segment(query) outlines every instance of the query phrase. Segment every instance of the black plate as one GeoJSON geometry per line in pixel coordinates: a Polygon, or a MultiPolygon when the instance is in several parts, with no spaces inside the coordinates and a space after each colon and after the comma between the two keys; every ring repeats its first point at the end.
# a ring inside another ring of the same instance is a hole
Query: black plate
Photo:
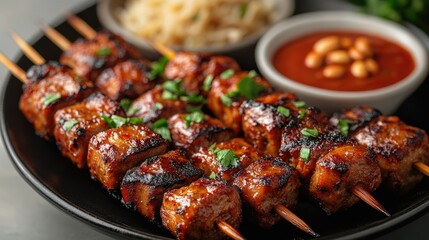
{"type": "MultiPolygon", "coordinates": [[[[170,239],[174,237],[164,229],[151,223],[136,213],[122,206],[119,200],[107,193],[99,183],[92,180],[87,171],[77,169],[70,161],[61,156],[54,143],[45,141],[35,135],[32,125],[26,120],[18,108],[19,97],[22,93],[22,85],[15,77],[10,77],[1,94],[0,123],[2,137],[6,144],[6,148],[17,170],[28,183],[45,198],[64,211],[93,226],[117,237],[144,239],[170,239]]],[[[302,200],[295,212],[306,221],[323,237],[319,239],[342,239],[359,238],[380,235],[400,224],[405,224],[427,212],[429,201],[429,182],[426,178],[412,193],[405,196],[395,196],[379,192],[375,192],[375,197],[393,214],[388,219],[361,202],[348,211],[331,216],[327,216],[317,205],[302,200]]],[[[429,99],[429,81],[426,81],[400,108],[397,113],[405,122],[429,131],[429,118],[426,114],[427,108],[425,104],[429,99]]],[[[284,221],[271,229],[265,230],[252,226],[245,221],[240,230],[248,239],[274,239],[280,236],[284,239],[300,238],[304,239],[311,238],[284,221]]],[[[45,37],[41,37],[32,45],[48,59],[57,59],[62,52],[45,37]]],[[[77,14],[96,29],[100,28],[94,6],[90,6],[77,14]]],[[[64,22],[56,28],[69,39],[74,40],[80,36],[64,22]]],[[[25,57],[21,57],[16,63],[24,69],[28,69],[32,64],[25,57]]],[[[304,8],[298,3],[297,10],[304,8]]]]}

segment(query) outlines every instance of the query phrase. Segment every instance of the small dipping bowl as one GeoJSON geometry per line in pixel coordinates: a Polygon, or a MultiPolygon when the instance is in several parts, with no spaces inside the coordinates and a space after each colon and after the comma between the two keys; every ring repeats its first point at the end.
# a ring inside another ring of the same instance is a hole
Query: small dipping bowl
{"type": "Polygon", "coordinates": [[[363,105],[368,105],[378,109],[384,114],[388,115],[393,114],[403,101],[414,92],[425,79],[429,70],[427,51],[418,38],[402,25],[365,14],[345,11],[323,11],[300,14],[281,21],[267,31],[257,44],[255,55],[258,68],[261,73],[278,91],[293,92],[302,100],[306,101],[307,105],[316,106],[329,114],[342,109],[363,105]],[[397,44],[409,52],[414,62],[414,69],[406,77],[395,83],[384,87],[371,90],[355,91],[343,91],[323,89],[301,83],[289,78],[278,71],[273,64],[273,58],[281,46],[306,35],[319,32],[351,32],[378,37],[397,44]]]}

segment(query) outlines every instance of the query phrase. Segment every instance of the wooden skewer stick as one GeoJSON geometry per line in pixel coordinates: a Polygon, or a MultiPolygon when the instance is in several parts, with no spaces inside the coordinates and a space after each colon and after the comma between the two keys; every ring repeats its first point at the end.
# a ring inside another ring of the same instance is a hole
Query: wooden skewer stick
{"type": "Polygon", "coordinates": [[[310,228],[305,222],[283,205],[276,205],[275,208],[276,212],[280,215],[285,219],[300,229],[314,237],[319,237],[320,235],[310,228]]]}
{"type": "Polygon", "coordinates": [[[221,220],[218,220],[216,223],[219,229],[228,236],[235,240],[245,240],[245,238],[235,229],[227,223],[221,220]]]}
{"type": "Polygon", "coordinates": [[[367,191],[362,188],[363,187],[357,186],[355,187],[354,187],[352,191],[354,195],[361,199],[361,200],[365,202],[373,208],[389,217],[390,216],[391,216],[389,212],[387,212],[383,206],[367,191]]]}
{"type": "Polygon", "coordinates": [[[0,51],[0,62],[8,68],[11,73],[23,83],[26,84],[28,83],[28,80],[27,80],[25,71],[23,70],[9,59],[2,53],[0,51]]]}
{"type": "Polygon", "coordinates": [[[20,48],[29,59],[35,64],[40,65],[46,62],[46,60],[33,48],[24,40],[17,34],[14,32],[12,32],[11,35],[14,41],[20,48]]]}
{"type": "Polygon", "coordinates": [[[429,176],[429,166],[422,162],[415,162],[414,165],[414,167],[422,173],[427,176],[429,176]]]}
{"type": "Polygon", "coordinates": [[[71,14],[68,14],[67,17],[67,22],[76,30],[87,39],[92,39],[96,37],[97,32],[84,21],[80,18],[75,15],[71,14]]]}
{"type": "MultiPolygon", "coordinates": [[[[88,25],[88,24],[78,17],[74,15],[69,15],[68,19],[67,19],[69,23],[74,29],[80,33],[87,39],[91,39],[95,37],[96,33],[96,31],[88,25]]],[[[176,54],[175,51],[156,41],[152,40],[148,40],[149,42],[152,46],[157,51],[168,58],[169,59],[173,58],[176,54]]]]}
{"type": "Polygon", "coordinates": [[[53,28],[44,23],[41,23],[41,26],[43,31],[51,41],[55,43],[58,47],[64,51],[65,51],[70,48],[71,44],[72,43],[61,34],[53,28]]]}

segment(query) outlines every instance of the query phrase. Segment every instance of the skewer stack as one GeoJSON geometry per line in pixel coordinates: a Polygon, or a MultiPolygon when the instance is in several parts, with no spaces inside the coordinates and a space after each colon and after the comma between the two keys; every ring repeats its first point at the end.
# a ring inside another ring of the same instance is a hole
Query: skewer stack
{"type": "MultiPolygon", "coordinates": [[[[311,228],[289,210],[297,204],[299,185],[303,185],[304,192],[330,213],[347,209],[361,199],[385,214],[390,214],[368,193],[377,190],[383,176],[383,184],[390,185],[389,175],[377,159],[384,153],[370,150],[381,141],[375,135],[372,145],[358,139],[359,133],[344,134],[341,122],[358,123],[360,119],[347,119],[334,116],[331,120],[316,108],[308,107],[293,94],[275,92],[267,82],[253,71],[242,71],[233,59],[202,54],[176,53],[164,47],[160,48],[170,59],[169,63],[163,62],[154,65],[143,59],[118,38],[110,33],[96,33],[74,16],[68,19],[88,39],[73,44],[45,24],[44,30],[65,52],[61,61],[69,64],[73,70],[57,65],[40,65],[46,61],[16,35],[14,39],[37,66],[25,76],[24,72],[1,54],[0,59],[26,85],[23,99],[37,99],[26,103],[38,103],[30,109],[21,103],[23,113],[45,113],[38,119],[32,114],[26,114],[38,133],[46,139],[55,138],[63,154],[71,159],[80,168],[88,167],[93,177],[98,180],[109,190],[121,189],[124,201],[152,221],[162,220],[165,226],[179,238],[200,238],[205,230],[215,239],[227,235],[235,239],[244,239],[236,230],[241,222],[241,205],[244,205],[244,215],[263,227],[270,227],[278,222],[281,216],[313,236],[318,236],[311,228]],[[122,86],[129,75],[120,74],[124,61],[137,61],[138,81],[145,86],[127,96],[120,86],[108,94],[114,84],[122,86]],[[86,92],[55,92],[57,96],[44,92],[44,84],[56,86],[48,81],[62,76],[61,81],[73,79],[76,86],[85,86],[86,92]],[[198,215],[202,208],[215,213],[204,224],[184,219],[182,214],[176,215],[179,209],[198,215]],[[80,66],[76,59],[88,53],[88,48],[95,65],[80,66]],[[212,204],[217,201],[222,202],[220,196],[237,200],[238,193],[231,186],[240,188],[241,200],[228,204],[212,204]],[[135,97],[137,92],[142,95],[126,106],[114,101],[128,96],[135,97]],[[213,184],[221,189],[216,199],[205,190],[213,184]],[[192,202],[193,211],[181,205],[177,198],[192,202]],[[211,204],[200,206],[197,199],[208,199],[211,204]],[[111,76],[103,91],[103,75],[111,76]],[[206,108],[217,118],[204,114],[206,108]],[[197,68],[183,68],[185,62],[197,68]],[[166,141],[153,131],[157,132],[173,142],[166,141]],[[197,180],[204,173],[206,180],[197,180]],[[101,105],[107,108],[100,112],[101,105]],[[161,76],[167,76],[168,80],[163,80],[161,76]],[[109,45],[113,40],[117,44],[109,45]]],[[[429,158],[422,149],[428,149],[426,132],[414,129],[422,140],[419,146],[406,146],[416,150],[406,152],[407,156],[418,156],[417,160],[406,161],[407,171],[400,179],[416,173],[413,166],[425,173],[425,164],[429,158]]],[[[402,183],[401,189],[411,189],[422,177],[408,183],[402,183]]],[[[392,171],[398,171],[399,164],[392,171]]]]}

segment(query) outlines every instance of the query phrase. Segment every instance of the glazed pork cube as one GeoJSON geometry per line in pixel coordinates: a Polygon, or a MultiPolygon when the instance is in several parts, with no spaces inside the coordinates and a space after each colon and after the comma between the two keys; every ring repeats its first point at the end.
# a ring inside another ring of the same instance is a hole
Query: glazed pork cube
{"type": "Polygon", "coordinates": [[[149,62],[142,60],[131,59],[119,63],[112,67],[102,71],[95,81],[95,84],[102,93],[114,100],[119,100],[123,98],[128,98],[132,99],[136,98],[147,91],[153,88],[157,82],[156,79],[152,79],[150,74],[151,70],[149,62]]]}
{"type": "Polygon", "coordinates": [[[87,160],[86,162],[89,142],[92,136],[109,128],[108,124],[102,119],[102,115],[110,116],[112,115],[125,116],[125,115],[118,103],[100,93],[95,93],[83,101],[57,111],[55,115],[55,127],[54,134],[57,145],[63,155],[69,159],[80,168],[83,168],[87,166],[87,160]]]}
{"type": "Polygon", "coordinates": [[[270,84],[264,79],[252,72],[247,72],[243,71],[239,72],[235,72],[231,69],[224,72],[214,79],[209,91],[207,99],[207,105],[211,112],[227,126],[237,133],[241,131],[242,116],[240,110],[240,105],[246,100],[251,100],[269,93],[273,90],[270,84]]]}
{"type": "Polygon", "coordinates": [[[94,92],[95,89],[90,81],[85,78],[78,75],[68,67],[60,65],[54,62],[46,64],[34,66],[27,72],[27,78],[29,82],[23,88],[24,91],[20,98],[19,107],[22,112],[28,121],[32,123],[37,134],[46,139],[51,139],[54,134],[54,115],[57,110],[74,104],[82,100],[94,92]]]}
{"type": "Polygon", "coordinates": [[[60,63],[71,67],[76,73],[93,81],[97,78],[101,71],[106,68],[112,67],[118,63],[131,58],[140,58],[139,52],[127,43],[119,36],[107,31],[101,31],[92,39],[88,40],[84,39],[80,39],[76,41],[64,52],[60,58],[60,63]]]}
{"type": "Polygon", "coordinates": [[[196,167],[204,171],[205,175],[209,177],[223,180],[229,182],[233,180],[236,173],[261,157],[253,147],[242,138],[234,138],[224,142],[214,144],[209,147],[200,148],[199,151],[192,155],[191,158],[196,167]]]}
{"type": "Polygon", "coordinates": [[[223,142],[233,138],[234,135],[232,130],[226,127],[221,121],[199,112],[193,112],[195,113],[181,114],[177,114],[171,117],[168,121],[172,139],[174,144],[177,148],[182,149],[188,153],[189,155],[198,151],[202,147],[208,147],[214,143],[223,142]]]}
{"type": "Polygon", "coordinates": [[[285,163],[280,158],[266,157],[251,164],[242,170],[233,181],[233,184],[239,188],[242,197],[244,213],[246,218],[264,228],[270,228],[281,220],[281,216],[274,209],[276,205],[281,205],[289,209],[293,209],[298,203],[299,188],[301,185],[298,175],[294,168],[285,163]]]}
{"type": "Polygon", "coordinates": [[[309,186],[309,192],[312,198],[319,203],[322,208],[329,214],[348,209],[360,200],[358,197],[354,196],[353,191],[354,187],[359,187],[370,193],[376,190],[381,183],[381,174],[380,169],[377,163],[376,155],[366,147],[355,145],[345,145],[334,148],[318,160],[309,186]]]}
{"type": "Polygon", "coordinates": [[[140,164],[148,158],[165,153],[168,148],[168,142],[159,135],[143,125],[137,125],[127,124],[117,128],[112,128],[94,135],[90,140],[87,159],[88,167],[93,178],[98,180],[106,189],[111,190],[118,189],[123,177],[128,170],[140,164]]]}
{"type": "Polygon", "coordinates": [[[211,80],[223,72],[229,69],[236,71],[240,70],[238,63],[234,60],[228,57],[211,55],[209,54],[197,53],[179,52],[167,63],[165,70],[165,75],[167,79],[183,79],[183,88],[190,92],[197,93],[206,92],[210,85],[211,80]]]}
{"type": "Polygon", "coordinates": [[[215,239],[223,239],[227,236],[218,228],[217,223],[222,220],[238,230],[242,220],[242,207],[240,197],[236,188],[221,181],[201,178],[187,186],[177,189],[171,190],[164,194],[161,210],[162,223],[173,235],[182,240],[187,239],[206,239],[210,240],[215,239]]]}
{"type": "Polygon", "coordinates": [[[268,95],[260,97],[256,99],[247,101],[241,106],[242,118],[242,127],[244,138],[256,148],[261,154],[265,154],[273,156],[278,156],[280,146],[282,130],[290,120],[296,118],[299,113],[299,109],[293,104],[300,101],[298,99],[293,93],[273,93],[268,95]]]}
{"type": "Polygon", "coordinates": [[[139,166],[129,170],[124,177],[121,186],[121,190],[123,201],[127,206],[134,208],[149,220],[153,222],[160,219],[159,213],[162,202],[163,195],[166,191],[187,185],[201,177],[202,172],[193,166],[191,162],[183,156],[179,150],[174,150],[161,155],[155,156],[148,159],[139,166]]]}

